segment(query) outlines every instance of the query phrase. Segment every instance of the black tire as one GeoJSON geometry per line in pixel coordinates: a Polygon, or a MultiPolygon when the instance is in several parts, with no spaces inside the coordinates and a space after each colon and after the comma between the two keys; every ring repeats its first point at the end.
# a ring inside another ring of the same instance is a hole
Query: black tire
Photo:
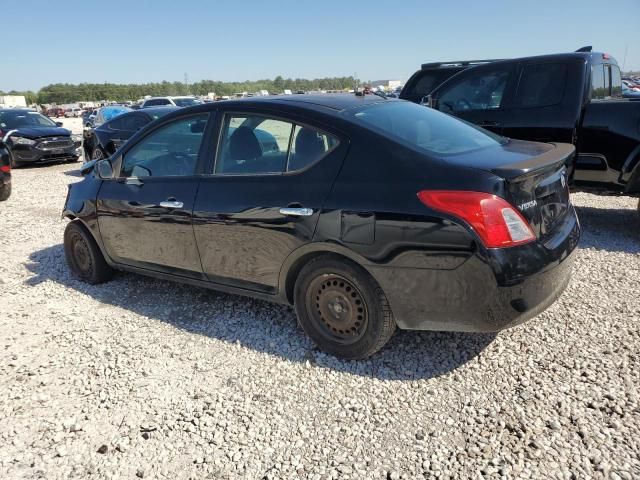
{"type": "Polygon", "coordinates": [[[79,279],[91,284],[97,284],[105,282],[112,278],[114,271],[107,264],[99,248],[94,239],[80,223],[76,221],[72,221],[67,226],[64,233],[64,248],[66,261],[73,274],[79,279]]]}
{"type": "Polygon", "coordinates": [[[11,183],[8,184],[0,185],[0,201],[7,201],[11,194],[11,183]]]}
{"type": "Polygon", "coordinates": [[[363,359],[372,355],[383,347],[395,332],[396,324],[384,293],[375,280],[365,271],[353,263],[334,256],[328,255],[317,257],[304,266],[297,279],[294,290],[294,304],[299,323],[305,332],[317,345],[323,351],[344,359],[363,359]]]}
{"type": "Polygon", "coordinates": [[[100,160],[106,158],[107,158],[107,156],[103,149],[99,146],[97,146],[93,151],[91,155],[91,160],[100,160]]]}

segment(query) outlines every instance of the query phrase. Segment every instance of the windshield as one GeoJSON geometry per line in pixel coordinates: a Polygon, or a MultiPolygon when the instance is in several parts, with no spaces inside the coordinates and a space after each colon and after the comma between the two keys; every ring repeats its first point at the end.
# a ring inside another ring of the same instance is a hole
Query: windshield
{"type": "Polygon", "coordinates": [[[193,98],[177,98],[173,99],[176,106],[183,107],[198,105],[202,103],[199,99],[193,98]]]}
{"type": "Polygon", "coordinates": [[[28,127],[56,127],[56,123],[37,112],[33,111],[0,111],[0,126],[3,130],[10,129],[14,129],[28,127]]]}
{"type": "Polygon", "coordinates": [[[357,120],[395,140],[426,151],[433,154],[459,154],[506,143],[506,139],[473,125],[427,107],[404,101],[390,101],[386,103],[371,105],[349,112],[357,120]]]}
{"type": "Polygon", "coordinates": [[[411,81],[406,87],[403,97],[409,98],[414,101],[418,100],[425,96],[429,95],[433,90],[446,80],[465,68],[460,67],[458,68],[452,68],[424,71],[419,73],[411,79],[411,81]]]}

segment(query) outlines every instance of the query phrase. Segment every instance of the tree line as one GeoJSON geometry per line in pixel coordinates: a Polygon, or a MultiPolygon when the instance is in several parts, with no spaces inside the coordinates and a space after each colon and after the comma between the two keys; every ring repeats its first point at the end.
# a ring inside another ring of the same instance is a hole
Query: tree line
{"type": "Polygon", "coordinates": [[[103,100],[116,101],[136,100],[145,96],[204,95],[214,91],[217,96],[232,95],[243,92],[256,92],[260,90],[266,90],[272,93],[282,93],[286,88],[293,91],[328,90],[339,90],[354,88],[355,80],[353,76],[311,79],[294,79],[277,76],[276,78],[241,82],[226,82],[205,80],[189,84],[165,81],[157,83],[136,84],[90,83],[71,84],[65,83],[52,84],[41,88],[38,92],[28,91],[21,92],[13,91],[5,93],[11,95],[24,95],[28,104],[65,104],[83,101],[96,101],[103,100]]]}

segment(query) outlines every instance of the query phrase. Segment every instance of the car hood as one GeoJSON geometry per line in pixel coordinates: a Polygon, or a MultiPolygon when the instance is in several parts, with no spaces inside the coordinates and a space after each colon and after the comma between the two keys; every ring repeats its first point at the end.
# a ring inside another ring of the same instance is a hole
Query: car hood
{"type": "Polygon", "coordinates": [[[23,127],[15,130],[17,131],[11,135],[14,136],[19,136],[32,139],[35,139],[43,137],[58,136],[70,136],[71,132],[67,129],[59,127],[23,127]]]}

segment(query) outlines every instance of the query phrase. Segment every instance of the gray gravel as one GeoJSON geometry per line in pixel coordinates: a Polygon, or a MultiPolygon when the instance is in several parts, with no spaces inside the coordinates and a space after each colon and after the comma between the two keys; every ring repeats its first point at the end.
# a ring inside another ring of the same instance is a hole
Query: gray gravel
{"type": "Polygon", "coordinates": [[[297,327],[293,312],[285,307],[122,273],[106,285],[92,287],[72,279],[65,265],[61,243],[65,222],[59,218],[68,182],[78,180],[72,164],[15,170],[13,197],[0,205],[0,290],[0,478],[115,478],[308,479],[521,478],[596,478],[627,479],[640,477],[640,349],[640,230],[633,198],[573,194],[585,230],[573,279],[566,293],[552,308],[526,324],[497,335],[399,332],[382,352],[366,362],[342,362],[317,351],[297,327]]]}

